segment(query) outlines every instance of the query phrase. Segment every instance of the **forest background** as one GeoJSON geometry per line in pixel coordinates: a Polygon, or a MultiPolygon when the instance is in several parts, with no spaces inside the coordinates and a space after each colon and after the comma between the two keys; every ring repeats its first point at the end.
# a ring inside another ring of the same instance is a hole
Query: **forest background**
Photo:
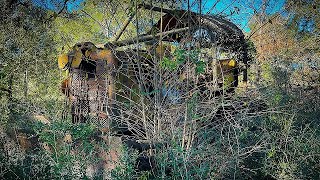
{"type": "MultiPolygon", "coordinates": [[[[249,45],[252,58],[250,64],[248,88],[245,92],[239,90],[240,93],[253,97],[246,102],[254,107],[259,100],[267,103],[267,108],[259,112],[243,112],[228,123],[224,124],[223,129],[229,129],[230,133],[222,134],[221,125],[216,129],[214,145],[207,145],[185,149],[174,143],[155,155],[156,170],[140,172],[135,169],[135,164],[133,160],[137,153],[126,150],[119,166],[112,171],[110,176],[115,179],[159,179],[163,178],[182,179],[259,179],[264,178],[287,179],[320,179],[320,134],[319,130],[320,112],[319,84],[320,42],[320,0],[285,0],[281,1],[265,0],[257,1],[227,0],[199,1],[190,1],[192,11],[218,14],[229,19],[243,30],[249,45]],[[169,175],[166,166],[171,168],[169,175]]],[[[89,125],[73,125],[67,120],[61,119],[66,107],[66,99],[60,91],[60,85],[65,75],[57,68],[57,58],[59,54],[66,52],[77,42],[90,41],[96,44],[104,44],[111,39],[139,1],[88,0],[82,1],[64,0],[41,1],[0,0],[2,5],[0,9],[0,123],[0,177],[7,179],[15,179],[38,178],[43,179],[62,178],[87,178],[86,167],[96,150],[91,141],[86,138],[94,133],[97,127],[89,125]],[[59,138],[65,136],[67,130],[73,138],[83,142],[82,152],[75,155],[70,152],[71,147],[68,143],[63,144],[59,138]],[[43,145],[35,150],[24,150],[22,146],[32,146],[32,144],[24,144],[20,137],[30,140],[35,136],[39,137],[40,143],[53,147],[49,152],[43,145]],[[51,123],[46,125],[36,121],[42,118],[51,123]],[[74,164],[80,162],[82,168],[75,170],[74,164]]],[[[186,9],[186,1],[167,1],[163,2],[154,0],[154,4],[175,9],[186,9]]],[[[122,38],[137,36],[133,25],[129,26],[122,38]]],[[[140,19],[150,14],[140,13],[140,19]]]]}

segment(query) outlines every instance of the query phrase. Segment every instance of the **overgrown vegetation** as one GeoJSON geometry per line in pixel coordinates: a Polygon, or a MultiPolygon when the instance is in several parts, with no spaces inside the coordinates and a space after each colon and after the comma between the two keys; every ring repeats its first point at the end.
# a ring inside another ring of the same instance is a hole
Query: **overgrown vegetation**
{"type": "MultiPolygon", "coordinates": [[[[317,0],[286,1],[282,11],[287,13],[269,13],[267,4],[274,1],[262,0],[259,5],[252,3],[253,7],[260,6],[261,10],[255,10],[249,25],[251,30],[248,34],[249,53],[252,57],[248,84],[241,83],[234,93],[220,97],[209,98],[193,89],[184,94],[173,86],[185,87],[190,84],[177,75],[188,61],[192,64],[192,70],[196,76],[202,76],[208,63],[198,60],[201,49],[191,50],[175,49],[172,54],[160,57],[156,63],[158,72],[163,72],[163,84],[149,93],[137,89],[134,85],[130,90],[138,100],[125,102],[124,110],[132,114],[132,119],[141,122],[145,119],[149,119],[148,130],[150,144],[144,149],[136,148],[110,132],[100,127],[98,123],[72,124],[69,105],[60,90],[60,84],[65,75],[58,71],[56,60],[59,53],[67,51],[70,46],[79,41],[92,41],[96,43],[107,43],[120,28],[120,24],[134,11],[136,1],[125,1],[121,2],[88,0],[76,5],[72,1],[58,2],[55,8],[44,8],[39,1],[16,1],[0,0],[2,5],[0,9],[0,101],[0,179],[169,179],[320,179],[320,132],[319,123],[320,111],[319,74],[320,50],[317,45],[319,41],[319,6],[317,0]],[[148,96],[156,96],[166,91],[168,100],[156,101],[148,107],[148,96]],[[146,111],[143,118],[140,114],[140,110],[146,111]],[[182,95],[184,103],[179,105],[182,95]],[[71,12],[70,7],[75,7],[71,12]]],[[[148,31],[142,28],[136,31],[135,23],[142,27],[147,24],[150,17],[161,17],[144,11],[137,16],[143,21],[131,23],[123,37],[134,37],[138,33],[148,31]]],[[[180,1],[165,4],[160,1],[153,1],[157,6],[178,8],[184,7],[186,2],[180,1]]]]}

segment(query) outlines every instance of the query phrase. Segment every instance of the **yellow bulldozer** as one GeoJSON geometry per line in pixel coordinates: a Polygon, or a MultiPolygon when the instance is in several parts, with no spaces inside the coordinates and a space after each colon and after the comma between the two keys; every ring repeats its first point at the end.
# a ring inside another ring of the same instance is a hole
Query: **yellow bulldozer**
{"type": "MultiPolygon", "coordinates": [[[[89,117],[102,124],[112,117],[119,119],[122,114],[121,109],[143,102],[145,105],[152,101],[162,102],[167,101],[173,104],[178,104],[184,101],[185,97],[195,92],[199,93],[201,97],[212,96],[220,96],[233,93],[238,84],[239,75],[243,74],[242,81],[247,82],[248,54],[243,32],[234,24],[219,16],[205,15],[183,10],[173,10],[156,7],[145,4],[141,4],[137,7],[165,14],[145,33],[129,39],[119,40],[121,36],[131,21],[134,15],[130,16],[120,29],[113,40],[99,47],[90,42],[81,42],[73,46],[69,53],[60,55],[58,59],[58,65],[60,69],[68,71],[68,78],[62,82],[62,92],[69,98],[73,122],[86,122],[89,117]]],[[[135,108],[127,108],[128,111],[135,108]]],[[[126,117],[133,120],[133,117],[126,117]]]]}

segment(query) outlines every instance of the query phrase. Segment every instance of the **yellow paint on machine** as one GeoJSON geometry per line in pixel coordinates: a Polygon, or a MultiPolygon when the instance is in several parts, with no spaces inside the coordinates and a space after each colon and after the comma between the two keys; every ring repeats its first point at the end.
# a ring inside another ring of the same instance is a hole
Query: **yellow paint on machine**
{"type": "Polygon", "coordinates": [[[105,59],[106,60],[112,55],[111,51],[106,49],[102,49],[104,50],[99,50],[94,53],[92,53],[90,54],[90,58],[93,60],[105,59]]]}
{"type": "Polygon", "coordinates": [[[73,56],[71,64],[72,69],[73,68],[78,68],[80,66],[82,59],[82,52],[79,50],[75,50],[73,56]]]}
{"type": "Polygon", "coordinates": [[[228,66],[233,67],[235,67],[237,63],[236,62],[234,59],[232,59],[228,62],[228,66]]]}
{"type": "Polygon", "coordinates": [[[68,55],[67,54],[63,54],[59,56],[58,59],[58,65],[59,69],[64,69],[65,67],[68,63],[68,55]]]}
{"type": "Polygon", "coordinates": [[[237,63],[234,59],[229,59],[231,60],[228,59],[226,60],[219,60],[222,65],[226,66],[231,67],[231,68],[236,67],[237,63]]]}

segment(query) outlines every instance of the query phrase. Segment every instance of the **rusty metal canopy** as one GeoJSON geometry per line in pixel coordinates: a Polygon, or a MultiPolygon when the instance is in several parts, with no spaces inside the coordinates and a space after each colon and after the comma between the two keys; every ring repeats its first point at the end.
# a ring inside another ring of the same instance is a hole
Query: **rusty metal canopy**
{"type": "Polygon", "coordinates": [[[132,14],[128,19],[114,41],[107,44],[109,45],[111,44],[115,46],[123,46],[133,44],[137,42],[142,42],[149,41],[153,38],[156,38],[162,35],[162,41],[175,41],[180,42],[184,37],[186,30],[190,33],[194,33],[198,30],[205,30],[209,33],[211,41],[218,45],[225,46],[225,47],[238,45],[244,42],[244,35],[242,31],[233,23],[226,19],[222,17],[217,15],[213,15],[201,14],[189,11],[183,10],[174,10],[166,9],[145,4],[140,4],[137,8],[142,8],[153,11],[161,12],[165,14],[160,18],[150,31],[143,35],[130,39],[119,41],[118,40],[122,33],[130,22],[135,14],[132,14]]]}
{"type": "Polygon", "coordinates": [[[148,10],[160,12],[165,14],[152,26],[150,31],[145,34],[132,38],[119,41],[118,40],[123,32],[136,14],[134,13],[130,16],[116,36],[115,40],[106,44],[105,47],[114,49],[118,47],[155,40],[174,42],[181,43],[182,41],[191,43],[196,41],[200,47],[207,47],[218,46],[236,54],[238,61],[244,63],[244,80],[246,81],[247,77],[248,55],[247,44],[242,30],[233,23],[221,16],[202,14],[184,10],[174,10],[162,8],[146,4],[139,4],[138,9],[144,8],[148,10]]]}

